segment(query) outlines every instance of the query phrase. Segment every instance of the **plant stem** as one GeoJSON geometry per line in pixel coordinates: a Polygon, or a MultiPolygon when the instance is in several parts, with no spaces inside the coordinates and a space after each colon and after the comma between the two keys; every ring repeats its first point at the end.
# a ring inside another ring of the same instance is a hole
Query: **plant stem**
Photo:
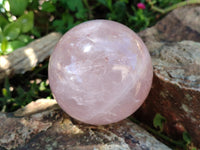
{"type": "Polygon", "coordinates": [[[165,14],[177,8],[182,7],[187,5],[196,4],[200,4],[200,0],[190,0],[188,1],[180,2],[171,6],[164,9],[162,9],[153,5],[150,3],[149,3],[151,6],[152,10],[156,11],[160,13],[165,14]]]}

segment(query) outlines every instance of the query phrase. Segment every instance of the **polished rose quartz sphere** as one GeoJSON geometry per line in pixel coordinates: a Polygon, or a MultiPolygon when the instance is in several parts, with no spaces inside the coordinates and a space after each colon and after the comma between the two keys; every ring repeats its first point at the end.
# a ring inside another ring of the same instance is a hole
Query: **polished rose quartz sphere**
{"type": "Polygon", "coordinates": [[[147,96],[150,90],[153,76],[152,65],[149,53],[146,47],[140,38],[129,28],[117,22],[105,20],[95,20],[80,24],[68,31],[60,40],[51,56],[49,64],[49,76],[50,86],[54,96],[61,108],[72,117],[86,123],[96,125],[102,125],[117,122],[129,116],[139,108],[147,96]]]}

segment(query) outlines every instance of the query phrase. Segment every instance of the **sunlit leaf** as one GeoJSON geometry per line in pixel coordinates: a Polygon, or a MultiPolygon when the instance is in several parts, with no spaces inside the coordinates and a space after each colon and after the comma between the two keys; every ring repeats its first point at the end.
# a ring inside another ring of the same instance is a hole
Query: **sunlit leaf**
{"type": "Polygon", "coordinates": [[[5,97],[7,97],[7,92],[6,88],[3,88],[2,91],[2,95],[5,97]]]}
{"type": "Polygon", "coordinates": [[[43,81],[40,83],[39,90],[42,91],[46,90],[46,85],[45,81],[43,81]]]}
{"type": "Polygon", "coordinates": [[[7,40],[13,40],[17,38],[20,33],[20,25],[15,22],[12,23],[8,24],[7,24],[4,29],[3,32],[4,35],[7,40]]]}
{"type": "Polygon", "coordinates": [[[10,7],[10,11],[13,15],[18,16],[22,15],[26,9],[26,8],[28,4],[28,0],[8,0],[9,2],[10,7]]]}
{"type": "Polygon", "coordinates": [[[21,26],[21,32],[24,33],[28,32],[29,31],[33,28],[34,22],[34,15],[32,11],[28,12],[28,13],[23,15],[20,17],[19,18],[16,22],[17,23],[21,26]]]}
{"type": "Polygon", "coordinates": [[[5,39],[4,39],[1,44],[1,50],[4,55],[6,52],[8,41],[5,39]]]}

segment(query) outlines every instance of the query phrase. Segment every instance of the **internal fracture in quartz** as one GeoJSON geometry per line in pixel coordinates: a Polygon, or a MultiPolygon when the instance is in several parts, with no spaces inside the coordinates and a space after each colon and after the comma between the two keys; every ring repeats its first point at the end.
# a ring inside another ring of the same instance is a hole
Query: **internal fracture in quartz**
{"type": "Polygon", "coordinates": [[[153,73],[151,61],[149,53],[146,47],[140,38],[129,28],[117,22],[105,20],[93,20],[81,24],[68,31],[60,40],[51,56],[49,66],[49,76],[50,86],[54,96],[61,108],[72,117],[88,124],[101,125],[117,122],[127,117],[136,111],[144,101],[150,91],[153,73]]]}

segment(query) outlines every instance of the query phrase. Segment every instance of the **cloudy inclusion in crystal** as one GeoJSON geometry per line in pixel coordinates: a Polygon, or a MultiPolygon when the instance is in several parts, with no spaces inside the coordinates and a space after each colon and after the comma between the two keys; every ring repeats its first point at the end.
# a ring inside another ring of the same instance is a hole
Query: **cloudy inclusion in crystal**
{"type": "Polygon", "coordinates": [[[61,108],[72,117],[86,123],[97,125],[102,125],[117,122],[127,117],[137,110],[144,101],[148,94],[151,86],[153,73],[150,56],[148,51],[141,39],[131,30],[127,27],[117,22],[105,20],[95,20],[83,23],[73,28],[62,37],[51,56],[49,66],[49,76],[50,86],[54,96],[61,108]]]}

